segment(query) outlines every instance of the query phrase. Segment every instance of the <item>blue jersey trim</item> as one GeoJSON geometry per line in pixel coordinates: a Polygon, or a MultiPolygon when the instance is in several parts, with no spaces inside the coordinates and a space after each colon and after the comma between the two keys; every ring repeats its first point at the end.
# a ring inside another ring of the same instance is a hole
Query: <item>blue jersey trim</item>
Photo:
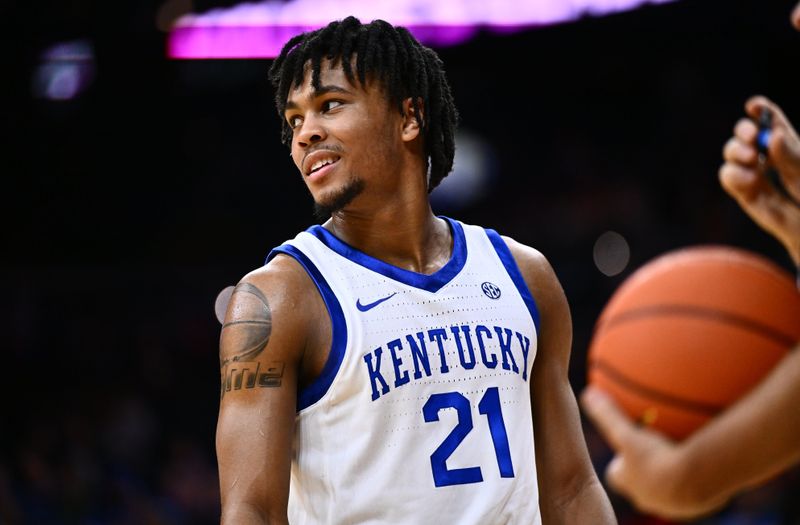
{"type": "Polygon", "coordinates": [[[368,255],[340,240],[322,226],[314,225],[306,231],[313,235],[329,248],[343,257],[384,276],[407,285],[435,293],[452,280],[462,269],[466,261],[467,254],[465,237],[462,226],[456,221],[442,216],[448,222],[453,238],[453,252],[450,259],[442,268],[430,275],[422,274],[394,266],[368,255]]]}
{"type": "Polygon", "coordinates": [[[539,312],[534,299],[508,247],[501,237],[495,230],[489,229],[485,229],[487,235],[489,239],[521,296],[528,309],[536,327],[537,334],[540,334],[540,319],[539,312]]]}
{"type": "Polygon", "coordinates": [[[327,282],[313,262],[295,246],[284,244],[272,250],[265,261],[268,262],[278,254],[282,253],[292,257],[300,263],[315,283],[324,301],[332,322],[332,341],[330,353],[321,373],[312,383],[298,392],[297,410],[299,411],[309,407],[321,399],[328,390],[340,368],[344,358],[347,341],[347,334],[346,323],[341,305],[327,282]]]}

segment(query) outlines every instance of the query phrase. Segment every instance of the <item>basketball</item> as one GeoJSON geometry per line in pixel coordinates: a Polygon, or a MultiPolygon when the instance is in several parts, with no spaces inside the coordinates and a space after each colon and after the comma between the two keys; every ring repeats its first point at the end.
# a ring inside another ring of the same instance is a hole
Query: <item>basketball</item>
{"type": "Polygon", "coordinates": [[[683,439],[754,387],[800,339],[800,295],[793,275],[765,257],[742,249],[723,245],[698,245],[663,253],[637,269],[614,291],[597,319],[588,349],[588,382],[608,393],[632,418],[677,440],[683,439]]]}

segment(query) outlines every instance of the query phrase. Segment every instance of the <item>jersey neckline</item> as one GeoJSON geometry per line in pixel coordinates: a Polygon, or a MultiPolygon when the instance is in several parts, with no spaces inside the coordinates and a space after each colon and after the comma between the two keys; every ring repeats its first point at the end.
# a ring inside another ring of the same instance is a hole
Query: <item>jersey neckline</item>
{"type": "Polygon", "coordinates": [[[463,228],[459,222],[445,216],[437,216],[448,223],[453,239],[453,248],[450,258],[447,263],[434,273],[429,275],[419,273],[392,265],[369,255],[344,242],[320,225],[315,225],[306,230],[331,250],[351,261],[386,277],[410,286],[435,293],[452,280],[461,270],[465,266],[467,251],[463,228]]]}

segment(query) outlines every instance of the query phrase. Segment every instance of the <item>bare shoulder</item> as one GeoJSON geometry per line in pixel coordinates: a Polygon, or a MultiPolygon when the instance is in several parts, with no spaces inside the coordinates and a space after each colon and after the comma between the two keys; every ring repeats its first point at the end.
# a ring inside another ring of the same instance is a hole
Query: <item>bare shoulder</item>
{"type": "Polygon", "coordinates": [[[508,236],[501,236],[508,247],[526,283],[535,297],[539,296],[543,293],[549,293],[562,289],[555,272],[549,261],[542,252],[530,246],[521,243],[508,236]]]}
{"type": "Polygon", "coordinates": [[[240,290],[246,293],[260,294],[262,299],[269,302],[269,309],[273,311],[284,309],[292,313],[291,318],[303,319],[303,311],[298,309],[302,302],[308,300],[309,292],[315,292],[316,288],[313,282],[301,265],[294,258],[280,254],[265,265],[246,274],[237,285],[227,312],[228,316],[235,316],[239,313],[236,307],[238,303],[234,299],[237,294],[236,290],[240,290]]]}
{"type": "Polygon", "coordinates": [[[516,241],[508,237],[503,237],[518,266],[523,277],[533,297],[540,315],[542,332],[541,337],[542,348],[548,348],[545,354],[551,356],[569,356],[572,326],[571,314],[566,295],[554,269],[548,260],[540,251],[516,241]]]}

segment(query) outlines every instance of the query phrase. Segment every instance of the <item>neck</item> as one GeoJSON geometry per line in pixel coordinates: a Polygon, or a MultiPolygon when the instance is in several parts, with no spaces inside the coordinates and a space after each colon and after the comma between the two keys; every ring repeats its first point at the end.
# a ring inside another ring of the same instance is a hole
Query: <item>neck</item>
{"type": "Polygon", "coordinates": [[[449,260],[453,242],[449,227],[445,221],[436,217],[433,213],[426,194],[409,199],[395,198],[371,209],[362,209],[358,206],[351,206],[334,214],[323,226],[341,240],[367,254],[397,267],[423,274],[431,274],[438,270],[449,260]]]}

